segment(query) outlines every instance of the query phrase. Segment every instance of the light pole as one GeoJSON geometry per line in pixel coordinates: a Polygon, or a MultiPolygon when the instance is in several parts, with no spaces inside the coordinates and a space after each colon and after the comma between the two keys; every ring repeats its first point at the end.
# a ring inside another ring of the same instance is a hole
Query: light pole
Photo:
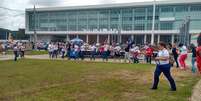
{"type": "Polygon", "coordinates": [[[34,12],[34,47],[35,45],[34,49],[37,50],[37,39],[36,26],[36,12],[35,3],[34,5],[34,10],[33,8],[34,12]]]}
{"type": "Polygon", "coordinates": [[[151,40],[151,44],[153,45],[154,44],[154,40],[155,26],[155,14],[156,4],[156,0],[154,0],[153,3],[153,12],[152,23],[152,27],[151,40]]]}

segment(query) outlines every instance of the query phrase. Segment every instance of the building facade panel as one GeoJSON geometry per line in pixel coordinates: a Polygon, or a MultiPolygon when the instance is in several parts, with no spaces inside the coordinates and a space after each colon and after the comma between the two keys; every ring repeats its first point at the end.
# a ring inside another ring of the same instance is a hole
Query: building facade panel
{"type": "MultiPolygon", "coordinates": [[[[94,34],[101,34],[102,32],[106,32],[113,31],[113,33],[117,33],[118,30],[130,32],[144,31],[144,34],[152,34],[145,31],[150,31],[150,33],[152,29],[153,11],[153,3],[148,3],[144,2],[146,3],[133,4],[133,6],[130,4],[122,4],[110,6],[106,5],[99,6],[79,7],[86,9],[72,8],[61,8],[59,11],[59,8],[51,10],[37,9],[35,14],[32,9],[26,10],[26,31],[29,32],[33,32],[34,30],[39,31],[44,31],[57,32],[62,31],[68,33],[73,32],[71,31],[78,32],[100,32],[94,34]]],[[[155,31],[169,31],[171,32],[165,34],[172,34],[171,31],[178,31],[184,22],[187,17],[190,17],[190,30],[191,34],[198,32],[192,32],[195,30],[201,30],[201,2],[194,0],[191,2],[187,1],[183,2],[156,2],[155,26],[155,31]]],[[[123,33],[126,34],[137,34],[135,33],[123,33]]],[[[28,33],[26,34],[32,34],[28,33]]],[[[85,33],[88,34],[90,33],[85,33]]],[[[107,33],[110,34],[112,33],[107,33]]]]}

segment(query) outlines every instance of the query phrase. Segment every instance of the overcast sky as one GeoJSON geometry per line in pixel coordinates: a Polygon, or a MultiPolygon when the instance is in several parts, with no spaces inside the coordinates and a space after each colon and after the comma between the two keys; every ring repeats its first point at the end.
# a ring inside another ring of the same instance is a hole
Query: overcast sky
{"type": "Polygon", "coordinates": [[[58,6],[69,6],[86,5],[104,4],[115,3],[122,3],[137,2],[152,1],[154,0],[1,0],[0,7],[0,28],[4,28],[12,30],[16,30],[19,28],[24,28],[25,26],[25,20],[24,16],[25,12],[25,8],[32,8],[35,3],[36,5],[36,7],[41,7],[58,6]],[[7,9],[8,8],[10,9],[7,9]]]}

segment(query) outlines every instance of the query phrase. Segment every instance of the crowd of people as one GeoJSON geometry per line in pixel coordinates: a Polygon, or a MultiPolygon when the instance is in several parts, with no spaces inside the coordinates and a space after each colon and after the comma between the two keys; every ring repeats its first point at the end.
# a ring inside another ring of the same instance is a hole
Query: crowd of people
{"type": "MultiPolygon", "coordinates": [[[[162,72],[170,83],[171,89],[171,91],[176,91],[176,85],[171,73],[170,69],[175,65],[176,68],[179,68],[184,71],[188,69],[186,62],[187,57],[189,56],[188,53],[192,53],[191,62],[191,69],[192,73],[196,73],[197,71],[200,75],[201,73],[201,32],[197,40],[198,45],[197,48],[194,44],[190,44],[190,46],[186,46],[182,43],[176,44],[166,44],[162,42],[161,42],[157,45],[152,45],[148,44],[142,45],[137,45],[132,42],[133,41],[128,41],[126,44],[112,43],[111,44],[107,43],[107,41],[102,44],[98,43],[95,43],[90,45],[86,43],[81,42],[77,43],[71,42],[64,43],[66,42],[52,42],[46,45],[49,55],[49,58],[53,59],[56,58],[61,57],[63,60],[66,56],[68,60],[74,59],[72,60],[79,60],[77,59],[83,60],[86,58],[90,58],[91,62],[92,61],[96,60],[96,58],[102,58],[103,62],[108,61],[108,59],[111,59],[115,61],[118,60],[119,62],[132,63],[138,63],[145,62],[150,64],[154,63],[156,64],[156,68],[154,74],[154,80],[153,85],[151,89],[153,90],[157,89],[159,80],[159,76],[160,76],[162,72]],[[197,61],[197,67],[195,64],[197,61]]],[[[23,43],[18,42],[14,44],[12,44],[13,51],[15,56],[14,58],[15,62],[19,56],[24,58],[25,46],[23,43]]],[[[1,48],[5,48],[5,46],[1,46],[1,48]]]]}
{"type": "Polygon", "coordinates": [[[57,58],[59,54],[61,58],[67,57],[68,59],[72,59],[76,60],[79,59],[83,60],[87,57],[91,59],[89,60],[94,60],[97,58],[102,58],[103,61],[108,61],[109,58],[111,58],[115,60],[118,59],[120,62],[123,58],[124,62],[135,63],[139,63],[139,60],[144,56],[143,54],[145,53],[147,58],[148,59],[146,59],[148,63],[151,63],[151,57],[154,51],[151,46],[152,45],[135,45],[132,43],[127,42],[127,44],[125,45],[120,45],[119,43],[115,43],[109,44],[105,42],[104,44],[95,43],[91,45],[84,43],[77,44],[71,43],[65,43],[58,42],[54,43],[50,43],[48,46],[49,57],[52,58],[57,58]],[[144,53],[140,52],[143,51],[144,53]]]}
{"type": "MultiPolygon", "coordinates": [[[[98,43],[95,43],[90,45],[86,43],[80,42],[81,43],[66,42],[68,43],[62,42],[52,42],[44,45],[48,51],[49,55],[49,58],[53,59],[56,58],[60,57],[63,59],[67,58],[69,60],[83,60],[86,58],[88,58],[93,61],[100,57],[105,62],[110,59],[114,61],[116,61],[128,63],[147,63],[152,64],[150,63],[154,63],[157,61],[152,61],[156,58],[159,51],[159,47],[156,45],[145,44],[143,45],[137,45],[135,44],[131,41],[129,41],[125,44],[114,43],[108,44],[107,41],[102,44],[98,43]]],[[[195,65],[196,61],[199,62],[198,58],[198,52],[196,52],[196,48],[199,49],[193,43],[189,46],[185,46],[185,45],[181,43],[179,44],[167,44],[167,49],[170,55],[169,60],[172,67],[175,63],[175,67],[182,69],[180,70],[185,70],[187,69],[186,60],[189,55],[188,54],[188,53],[192,53],[191,67],[192,73],[196,73],[198,69],[201,72],[200,68],[197,69],[195,65]]],[[[18,42],[8,47],[12,47],[15,56],[14,60],[16,61],[18,56],[19,57],[24,57],[25,47],[24,43],[18,42]]],[[[198,47],[199,45],[199,37],[198,39],[198,47]]],[[[5,47],[7,46],[2,46],[5,47]]]]}
{"type": "MultiPolygon", "coordinates": [[[[48,45],[49,58],[56,58],[60,57],[64,59],[66,56],[70,61],[71,59],[76,60],[85,60],[83,59],[88,58],[91,60],[96,60],[96,58],[100,58],[104,61],[108,61],[108,59],[114,60],[114,61],[118,60],[119,62],[132,63],[136,63],[145,62],[151,64],[151,63],[155,63],[157,61],[153,61],[157,55],[160,49],[157,45],[152,45],[148,44],[142,45],[136,45],[131,42],[126,42],[128,43],[121,45],[123,44],[115,43],[109,44],[106,42],[102,44],[98,43],[95,43],[91,45],[85,43],[75,44],[71,42],[67,43],[57,42],[53,43],[53,42],[48,45]]],[[[167,49],[170,55],[169,60],[172,67],[175,63],[176,67],[182,69],[180,70],[185,70],[187,69],[186,60],[189,55],[188,54],[188,53],[192,53],[192,58],[191,65],[192,63],[191,69],[194,74],[196,72],[196,68],[195,64],[196,60],[196,48],[194,44],[189,45],[191,46],[186,46],[182,43],[178,44],[167,44],[167,49]]]]}

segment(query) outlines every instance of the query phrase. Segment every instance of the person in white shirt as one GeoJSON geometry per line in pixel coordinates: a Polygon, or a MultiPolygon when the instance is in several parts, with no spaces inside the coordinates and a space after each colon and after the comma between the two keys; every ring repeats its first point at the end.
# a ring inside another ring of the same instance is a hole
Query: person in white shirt
{"type": "Polygon", "coordinates": [[[59,45],[55,44],[53,46],[53,57],[57,58],[58,52],[58,46],[59,45]]]}
{"type": "Polygon", "coordinates": [[[108,61],[108,57],[110,54],[109,47],[108,43],[105,43],[103,47],[104,47],[103,57],[103,61],[108,61]]]}
{"type": "Polygon", "coordinates": [[[181,43],[180,45],[179,43],[179,57],[178,61],[179,59],[180,69],[184,70],[188,69],[187,68],[185,61],[187,58],[187,52],[188,54],[187,50],[188,51],[186,46],[181,43]]]}
{"type": "Polygon", "coordinates": [[[66,46],[65,48],[64,44],[61,48],[61,58],[64,59],[66,50],[66,46]]]}
{"type": "Polygon", "coordinates": [[[79,55],[82,61],[83,59],[84,61],[84,56],[85,46],[83,43],[80,47],[80,50],[79,55]]]}
{"type": "Polygon", "coordinates": [[[95,44],[91,46],[90,45],[91,57],[90,55],[90,60],[95,60],[95,57],[97,48],[95,44]]]}
{"type": "Polygon", "coordinates": [[[54,49],[54,45],[52,44],[51,43],[48,47],[49,54],[50,58],[53,58],[54,54],[53,56],[54,49]]]}
{"type": "Polygon", "coordinates": [[[114,48],[115,59],[119,59],[120,63],[121,61],[121,48],[118,42],[114,48]]]}
{"type": "Polygon", "coordinates": [[[19,48],[17,44],[16,43],[13,47],[14,57],[14,61],[17,61],[19,48]]]}
{"type": "Polygon", "coordinates": [[[20,44],[20,54],[21,58],[23,58],[25,53],[25,47],[23,43],[21,46],[20,44]]]}
{"type": "Polygon", "coordinates": [[[139,63],[139,57],[140,51],[138,46],[136,46],[134,47],[133,58],[134,59],[133,62],[135,63],[139,63]]]}
{"type": "Polygon", "coordinates": [[[158,56],[155,58],[157,66],[156,67],[154,74],[154,81],[153,85],[151,89],[153,90],[157,89],[159,81],[159,76],[160,78],[161,73],[163,73],[169,82],[171,86],[171,90],[170,88],[171,91],[176,91],[176,85],[174,79],[172,77],[170,72],[171,66],[169,63],[169,53],[167,49],[166,50],[166,46],[165,43],[161,42],[160,44],[159,42],[159,49],[158,56]]]}

